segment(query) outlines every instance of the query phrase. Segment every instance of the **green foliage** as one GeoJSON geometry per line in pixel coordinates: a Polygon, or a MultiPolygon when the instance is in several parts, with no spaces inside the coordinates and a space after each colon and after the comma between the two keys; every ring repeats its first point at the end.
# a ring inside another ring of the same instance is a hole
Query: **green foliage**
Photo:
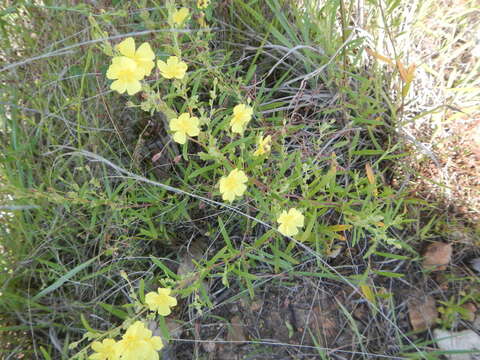
{"type": "MultiPolygon", "coordinates": [[[[386,90],[387,80],[378,68],[366,73],[363,50],[367,41],[339,24],[338,13],[345,24],[355,13],[354,5],[342,7],[343,1],[307,2],[303,8],[288,0],[213,2],[204,12],[188,1],[192,14],[185,31],[173,31],[168,19],[175,5],[170,1],[164,6],[154,1],[113,2],[112,8],[97,10],[92,5],[60,6],[55,1],[37,6],[23,1],[12,7],[0,9],[0,26],[3,33],[0,55],[12,64],[0,69],[3,79],[0,97],[1,113],[0,200],[5,211],[0,237],[0,261],[7,270],[0,274],[0,313],[19,330],[39,331],[35,349],[45,358],[86,357],[90,341],[118,335],[129,322],[146,314],[145,294],[160,286],[173,288],[178,299],[200,315],[213,308],[215,301],[206,283],[239,290],[231,301],[245,294],[254,299],[261,285],[284,273],[288,277],[325,278],[355,287],[371,275],[395,279],[405,275],[369,264],[376,258],[403,261],[416,254],[410,239],[397,235],[412,223],[403,193],[386,184],[387,165],[405,155],[389,127],[397,121],[399,100],[392,101],[386,90]],[[144,81],[141,95],[129,97],[111,92],[105,75],[117,43],[132,32],[138,44],[148,40],[158,60],[174,55],[189,63],[186,79],[168,81],[155,73],[144,81]],[[235,167],[244,170],[249,179],[246,193],[232,204],[223,204],[217,182],[235,167]],[[172,141],[168,122],[184,112],[200,118],[201,134],[181,145],[172,141]],[[278,232],[276,221],[282,210],[298,207],[306,218],[301,233],[289,239],[278,232]],[[339,272],[325,261],[356,247],[360,258],[368,264],[363,275],[339,272]],[[250,104],[255,115],[242,135],[233,134],[229,124],[235,104],[250,104]],[[205,243],[209,250],[192,260],[187,272],[176,272],[185,260],[179,254],[194,241],[205,243]],[[272,135],[272,147],[269,155],[254,156],[259,136],[272,135]],[[41,335],[46,322],[65,346],[60,348],[41,335]],[[11,313],[30,313],[28,321],[11,313]],[[32,40],[31,25],[41,38],[32,40]],[[315,268],[302,267],[313,260],[315,268]]],[[[388,2],[387,15],[391,21],[400,2],[388,2]]],[[[378,7],[372,2],[371,22],[380,21],[378,7]]],[[[33,349],[26,349],[24,355],[31,358],[33,349]]],[[[167,333],[163,318],[159,326],[167,333]]]]}

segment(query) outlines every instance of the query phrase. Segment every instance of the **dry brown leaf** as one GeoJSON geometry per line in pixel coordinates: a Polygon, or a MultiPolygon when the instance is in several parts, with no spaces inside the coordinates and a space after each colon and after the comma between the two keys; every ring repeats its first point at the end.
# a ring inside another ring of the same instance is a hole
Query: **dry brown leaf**
{"type": "Polygon", "coordinates": [[[404,66],[400,60],[396,60],[396,62],[397,68],[400,74],[401,79],[405,82],[406,82],[407,78],[407,74],[406,70],[404,66]]]}
{"type": "Polygon", "coordinates": [[[370,184],[375,185],[375,177],[374,172],[370,163],[368,161],[365,165],[366,172],[367,176],[367,178],[370,184]]]}
{"type": "Polygon", "coordinates": [[[475,314],[477,310],[477,308],[474,303],[469,302],[462,305],[462,309],[463,308],[467,311],[464,315],[464,319],[468,321],[473,322],[475,319],[475,314]]]}
{"type": "Polygon", "coordinates": [[[406,72],[406,81],[407,83],[411,83],[413,80],[415,76],[416,65],[415,64],[411,64],[408,68],[406,72]]]}
{"type": "Polygon", "coordinates": [[[436,306],[435,299],[431,296],[426,296],[420,295],[420,296],[410,299],[408,306],[409,316],[410,322],[414,331],[422,331],[427,329],[430,327],[435,325],[438,317],[438,312],[436,306]]]}
{"type": "Polygon", "coordinates": [[[208,342],[203,342],[202,345],[203,349],[208,353],[213,353],[216,349],[216,343],[212,341],[206,341],[208,342]]]}
{"type": "Polygon", "coordinates": [[[427,248],[424,254],[424,259],[422,264],[425,269],[432,271],[445,270],[450,262],[453,250],[451,244],[444,243],[440,242],[432,242],[427,248]]]}
{"type": "Polygon", "coordinates": [[[371,56],[374,57],[379,60],[387,63],[391,65],[393,64],[392,60],[385,56],[380,54],[369,48],[366,48],[367,53],[371,56]]]}
{"type": "Polygon", "coordinates": [[[366,172],[368,181],[372,186],[373,184],[373,193],[376,197],[378,195],[378,191],[376,187],[376,182],[374,172],[370,163],[367,162],[365,165],[366,172]]]}
{"type": "Polygon", "coordinates": [[[351,229],[352,227],[352,225],[342,224],[339,224],[335,225],[329,226],[328,225],[327,230],[337,232],[345,231],[351,229]]]}

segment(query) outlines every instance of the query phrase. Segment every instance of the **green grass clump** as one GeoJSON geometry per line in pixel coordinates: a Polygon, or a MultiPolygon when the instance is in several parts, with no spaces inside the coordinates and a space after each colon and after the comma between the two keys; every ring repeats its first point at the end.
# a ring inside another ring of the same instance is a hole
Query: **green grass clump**
{"type": "MultiPolygon", "coordinates": [[[[40,5],[25,3],[0,8],[0,23],[3,34],[0,103],[2,107],[0,168],[2,223],[0,261],[6,270],[0,274],[0,314],[3,324],[0,331],[20,334],[29,340],[9,341],[4,354],[47,359],[84,359],[92,353],[91,342],[120,337],[137,319],[153,322],[168,349],[170,318],[149,312],[145,297],[159,287],[170,287],[179,304],[174,311],[177,326],[188,328],[194,320],[211,315],[221,305],[243,298],[257,299],[269,282],[280,289],[305,279],[316,281],[321,278],[346,287],[359,301],[368,302],[372,317],[389,328],[398,353],[420,350],[406,334],[408,330],[396,317],[393,287],[405,283],[410,260],[416,260],[421,224],[409,210],[423,205],[392,185],[390,165],[406,155],[393,130],[403,113],[411,81],[408,68],[399,67],[386,71],[379,65],[371,65],[364,49],[373,47],[376,39],[354,30],[349,24],[358,20],[375,35],[381,20],[394,28],[395,13],[402,11],[399,2],[368,5],[368,18],[352,3],[337,0],[294,2],[284,0],[212,2],[206,7],[191,1],[161,3],[153,1],[113,2],[111,7],[97,8],[87,4],[68,6],[53,1],[40,5]],[[142,90],[131,96],[114,92],[106,75],[113,58],[121,55],[115,45],[129,37],[151,46],[157,62],[175,55],[189,66],[185,78],[165,79],[156,68],[142,80],[142,90]],[[237,168],[247,175],[246,190],[232,202],[223,201],[219,181],[237,168]],[[172,139],[171,122],[185,113],[198,118],[201,131],[181,144],[172,139]],[[282,212],[294,208],[305,217],[298,233],[288,237],[278,231],[278,219],[282,212]],[[241,133],[232,132],[231,122],[236,104],[248,105],[254,114],[241,133]],[[189,16],[179,26],[171,16],[180,5],[189,8],[189,16]],[[260,138],[271,137],[271,148],[259,156],[255,154],[260,138]]],[[[357,354],[386,353],[385,344],[365,342],[357,328],[357,354]]],[[[342,308],[347,320],[354,323],[347,310],[342,308]]]]}

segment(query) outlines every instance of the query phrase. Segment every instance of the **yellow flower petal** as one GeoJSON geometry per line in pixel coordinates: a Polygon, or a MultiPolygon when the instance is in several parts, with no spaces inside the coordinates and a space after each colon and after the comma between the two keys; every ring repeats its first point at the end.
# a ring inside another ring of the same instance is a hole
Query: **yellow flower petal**
{"type": "Polygon", "coordinates": [[[118,74],[121,69],[121,67],[117,64],[112,64],[108,69],[106,75],[107,78],[111,80],[116,79],[118,78],[118,74]]]}
{"type": "Polygon", "coordinates": [[[135,58],[142,61],[152,61],[155,57],[155,55],[151,48],[150,44],[146,42],[140,45],[140,46],[135,53],[135,58]]]}
{"type": "Polygon", "coordinates": [[[124,81],[118,80],[116,80],[111,84],[110,89],[116,91],[121,94],[125,92],[127,87],[127,85],[124,81]]]}
{"type": "Polygon", "coordinates": [[[143,43],[137,50],[133,59],[137,62],[137,66],[144,72],[144,76],[149,76],[151,72],[155,65],[154,60],[155,55],[148,43],[143,43]]]}
{"type": "Polygon", "coordinates": [[[124,40],[116,46],[119,52],[123,55],[127,57],[134,57],[135,55],[135,43],[134,38],[130,37],[124,40]]]}
{"type": "Polygon", "coordinates": [[[178,143],[183,145],[184,143],[185,145],[187,137],[186,134],[183,132],[177,132],[173,134],[173,140],[178,143]]]}
{"type": "Polygon", "coordinates": [[[119,356],[117,343],[115,340],[106,338],[102,342],[96,341],[91,344],[92,350],[96,352],[88,357],[91,360],[118,360],[119,356]]]}
{"type": "Polygon", "coordinates": [[[128,95],[133,95],[141,90],[142,87],[140,81],[134,81],[136,82],[131,82],[126,85],[126,88],[128,95]]]}
{"type": "Polygon", "coordinates": [[[181,25],[189,15],[189,9],[185,7],[181,7],[183,8],[174,11],[172,15],[172,19],[173,23],[177,25],[181,25]]]}

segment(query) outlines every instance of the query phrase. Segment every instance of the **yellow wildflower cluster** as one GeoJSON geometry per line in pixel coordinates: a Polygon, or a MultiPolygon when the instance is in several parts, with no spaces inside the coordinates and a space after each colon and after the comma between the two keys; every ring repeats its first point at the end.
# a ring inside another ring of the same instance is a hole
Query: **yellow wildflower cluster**
{"type": "MultiPolygon", "coordinates": [[[[149,44],[144,42],[137,50],[133,38],[127,38],[116,47],[121,56],[114,57],[112,63],[107,72],[107,78],[115,80],[111,85],[111,89],[122,93],[127,92],[130,96],[141,90],[141,81],[145,76],[149,76],[154,66],[154,60],[155,56],[149,44]]],[[[200,119],[186,112],[170,119],[169,126],[173,139],[176,143],[183,144],[187,142],[188,137],[197,137],[200,133],[200,119]]],[[[221,177],[218,184],[220,193],[224,201],[232,202],[237,198],[241,198],[247,189],[248,178],[244,171],[234,168],[228,175],[221,177]]],[[[279,224],[278,231],[285,236],[295,236],[304,225],[304,216],[299,210],[292,208],[288,212],[284,210],[276,220],[279,224]]],[[[189,66],[177,56],[170,56],[166,61],[158,60],[157,65],[160,75],[166,79],[183,79],[189,66]]],[[[176,305],[176,299],[169,296],[170,289],[159,289],[157,293],[147,293],[146,301],[150,310],[155,311],[164,316],[168,315],[171,307],[176,305]]],[[[253,108],[247,104],[241,103],[235,106],[229,124],[232,133],[243,135],[253,115],[253,108]]],[[[265,136],[258,136],[256,149],[252,155],[258,157],[269,154],[271,150],[272,135],[265,136]]],[[[176,26],[182,25],[190,15],[187,8],[174,9],[170,15],[170,23],[176,26]]],[[[204,9],[209,6],[209,0],[197,0],[197,8],[204,9]]],[[[110,342],[103,346],[112,346],[110,342]]]]}
{"type": "MultiPolygon", "coordinates": [[[[164,347],[161,338],[157,336],[153,336],[152,331],[146,328],[142,321],[137,321],[128,327],[125,333],[119,341],[109,338],[105,339],[101,342],[97,341],[92,343],[91,347],[94,353],[89,356],[89,360],[159,360],[159,355],[158,351],[164,347]]],[[[171,296],[171,289],[167,288],[160,288],[155,292],[150,292],[146,294],[145,299],[146,304],[149,309],[158,313],[163,316],[168,316],[171,312],[171,308],[177,305],[177,300],[171,296]]]]}
{"type": "Polygon", "coordinates": [[[106,339],[101,342],[93,342],[91,348],[96,352],[89,356],[89,360],[158,360],[159,356],[158,351],[163,348],[163,344],[161,338],[157,336],[152,336],[152,331],[145,327],[142,321],[137,321],[129,326],[119,342],[112,339],[106,339]]]}
{"type": "Polygon", "coordinates": [[[149,75],[154,66],[153,60],[155,56],[149,44],[144,42],[138,49],[135,49],[135,43],[132,37],[126,39],[117,45],[117,50],[120,52],[121,56],[114,57],[106,75],[108,79],[115,80],[111,85],[111,89],[120,93],[121,94],[127,91],[128,95],[133,95],[141,90],[141,85],[140,80],[149,75]]]}
{"type": "MultiPolygon", "coordinates": [[[[136,50],[134,38],[129,37],[116,46],[116,48],[120,54],[112,59],[112,63],[108,69],[106,75],[108,79],[115,80],[109,88],[121,94],[127,91],[128,95],[133,95],[140,91],[142,87],[141,82],[145,77],[150,75],[155,65],[154,61],[155,55],[149,44],[145,42],[136,50]]],[[[182,79],[185,75],[188,65],[175,56],[172,56],[168,58],[166,63],[160,60],[157,63],[161,75],[167,79],[182,79]]],[[[181,20],[181,17],[186,14],[181,14],[177,16],[177,20],[181,20]]]]}

